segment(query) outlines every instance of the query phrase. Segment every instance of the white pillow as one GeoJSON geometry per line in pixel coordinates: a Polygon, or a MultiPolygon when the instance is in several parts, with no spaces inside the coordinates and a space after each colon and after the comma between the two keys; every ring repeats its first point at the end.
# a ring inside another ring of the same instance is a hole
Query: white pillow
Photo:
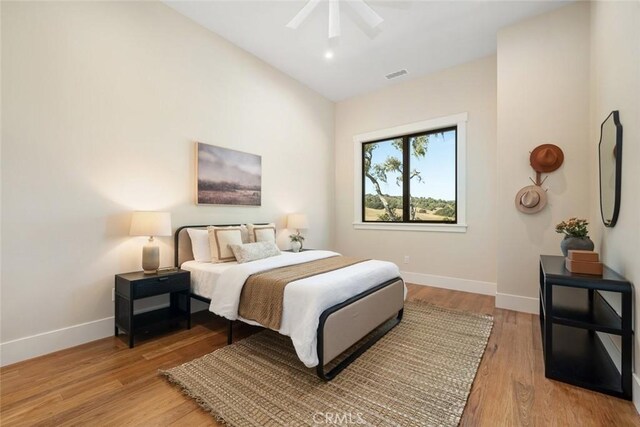
{"type": "Polygon", "coordinates": [[[198,229],[188,228],[187,231],[190,237],[193,256],[195,261],[200,262],[211,262],[212,257],[211,254],[208,231],[204,229],[198,229]]]}
{"type": "Polygon", "coordinates": [[[246,225],[242,224],[243,225],[240,225],[242,241],[244,244],[249,243],[250,243],[249,231],[246,225]]]}
{"type": "Polygon", "coordinates": [[[247,224],[249,234],[249,238],[250,242],[270,242],[275,243],[276,230],[274,222],[266,225],[259,225],[247,224]]]}
{"type": "Polygon", "coordinates": [[[234,261],[235,257],[229,245],[242,245],[242,236],[240,227],[215,227],[211,226],[207,228],[209,238],[209,242],[211,254],[211,263],[217,263],[234,261]]]}
{"type": "Polygon", "coordinates": [[[248,262],[280,255],[281,253],[275,243],[269,242],[258,242],[254,243],[251,243],[239,245],[229,245],[238,263],[244,263],[248,262]]]}

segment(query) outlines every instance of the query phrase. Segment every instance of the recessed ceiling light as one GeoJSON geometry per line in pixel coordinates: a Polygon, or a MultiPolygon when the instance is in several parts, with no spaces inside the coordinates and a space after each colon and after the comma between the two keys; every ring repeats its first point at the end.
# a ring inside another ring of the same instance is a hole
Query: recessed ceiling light
{"type": "Polygon", "coordinates": [[[325,52],[324,57],[327,59],[331,59],[335,56],[334,55],[333,51],[329,50],[325,52]]]}

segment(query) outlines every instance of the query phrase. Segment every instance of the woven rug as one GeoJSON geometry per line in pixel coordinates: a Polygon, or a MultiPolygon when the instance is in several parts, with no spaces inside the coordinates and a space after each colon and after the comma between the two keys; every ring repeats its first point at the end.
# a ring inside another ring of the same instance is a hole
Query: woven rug
{"type": "Polygon", "coordinates": [[[161,373],[219,420],[231,426],[281,426],[332,425],[409,426],[458,426],[493,324],[491,316],[452,311],[423,303],[406,302],[403,321],[329,383],[316,378],[315,369],[306,368],[299,360],[289,339],[271,331],[265,330],[236,343],[217,350],[205,356],[161,373]]]}

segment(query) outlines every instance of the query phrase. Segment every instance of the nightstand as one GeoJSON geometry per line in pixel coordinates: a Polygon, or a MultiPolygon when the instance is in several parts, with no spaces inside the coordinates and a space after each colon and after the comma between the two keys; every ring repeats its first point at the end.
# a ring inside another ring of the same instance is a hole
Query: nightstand
{"type": "Polygon", "coordinates": [[[137,333],[147,333],[160,327],[167,327],[178,323],[184,320],[188,329],[190,329],[190,271],[178,270],[147,275],[142,272],[135,272],[115,275],[115,337],[122,331],[126,332],[129,337],[129,348],[134,347],[134,338],[137,333]],[[142,313],[134,314],[134,301],[145,298],[165,294],[170,294],[170,306],[142,313]]]}

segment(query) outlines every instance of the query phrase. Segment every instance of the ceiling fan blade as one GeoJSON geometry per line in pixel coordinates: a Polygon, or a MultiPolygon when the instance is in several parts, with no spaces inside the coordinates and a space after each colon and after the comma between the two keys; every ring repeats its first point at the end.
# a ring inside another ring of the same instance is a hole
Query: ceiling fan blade
{"type": "Polygon", "coordinates": [[[328,28],[329,39],[341,36],[340,35],[340,17],[339,0],[329,0],[329,30],[328,28]]]}
{"type": "Polygon", "coordinates": [[[364,0],[353,0],[347,2],[360,16],[371,28],[374,28],[384,21],[371,7],[366,4],[364,0]]]}
{"type": "Polygon", "coordinates": [[[305,5],[291,20],[286,26],[287,27],[293,29],[297,29],[299,26],[309,15],[315,8],[319,4],[320,0],[309,0],[305,5]]]}

